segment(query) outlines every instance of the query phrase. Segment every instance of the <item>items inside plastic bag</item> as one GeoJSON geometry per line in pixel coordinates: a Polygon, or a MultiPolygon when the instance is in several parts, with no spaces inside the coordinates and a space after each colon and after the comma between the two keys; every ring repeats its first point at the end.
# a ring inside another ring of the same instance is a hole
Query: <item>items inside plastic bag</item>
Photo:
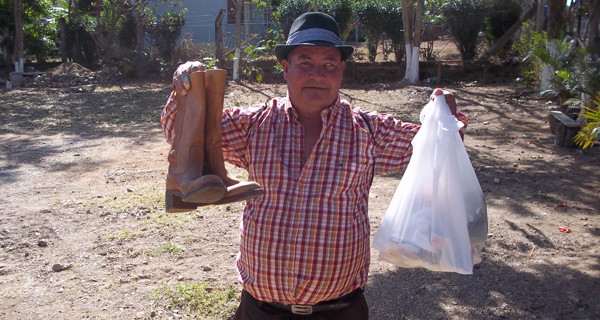
{"type": "Polygon", "coordinates": [[[471,274],[474,264],[481,262],[480,254],[487,236],[487,214],[484,196],[458,131],[464,125],[451,114],[442,94],[438,96],[424,107],[420,115],[422,126],[413,140],[413,155],[377,232],[372,246],[380,252],[380,259],[401,267],[410,268],[422,267],[430,270],[471,274]]]}

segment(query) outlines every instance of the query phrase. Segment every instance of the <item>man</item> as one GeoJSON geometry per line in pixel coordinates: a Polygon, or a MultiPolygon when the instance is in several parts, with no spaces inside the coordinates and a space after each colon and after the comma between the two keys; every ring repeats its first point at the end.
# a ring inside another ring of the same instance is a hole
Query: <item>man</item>
{"type": "MultiPolygon", "coordinates": [[[[400,172],[405,169],[412,153],[411,140],[419,129],[419,125],[400,121],[389,115],[353,110],[347,101],[340,100],[339,91],[346,62],[354,48],[342,44],[335,20],[326,14],[314,12],[301,15],[292,25],[286,45],[277,45],[274,52],[282,65],[289,95],[272,99],[265,105],[225,110],[222,119],[223,152],[225,160],[248,171],[250,180],[258,182],[264,190],[264,195],[247,201],[240,227],[240,253],[236,262],[236,271],[243,286],[241,301],[234,319],[368,319],[368,308],[361,289],[367,282],[370,254],[370,230],[367,212],[369,189],[374,173],[400,172]]],[[[175,94],[185,95],[184,79],[191,73],[203,69],[198,62],[188,62],[178,68],[174,75],[175,94]]],[[[172,118],[173,102],[171,98],[162,114],[172,118]]],[[[456,114],[454,96],[446,93],[446,99],[456,114]]],[[[467,121],[461,114],[456,113],[459,119],[467,121]]],[[[433,94],[443,94],[438,88],[433,94]]]]}

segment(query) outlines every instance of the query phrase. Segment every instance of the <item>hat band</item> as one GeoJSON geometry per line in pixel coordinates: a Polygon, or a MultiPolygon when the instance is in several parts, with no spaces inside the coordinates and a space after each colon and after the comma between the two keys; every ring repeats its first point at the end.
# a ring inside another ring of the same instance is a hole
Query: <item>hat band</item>
{"type": "Polygon", "coordinates": [[[310,42],[313,41],[323,41],[328,42],[334,45],[344,45],[338,35],[331,31],[321,28],[310,28],[308,29],[300,30],[296,32],[289,36],[286,45],[291,45],[310,42]]]}

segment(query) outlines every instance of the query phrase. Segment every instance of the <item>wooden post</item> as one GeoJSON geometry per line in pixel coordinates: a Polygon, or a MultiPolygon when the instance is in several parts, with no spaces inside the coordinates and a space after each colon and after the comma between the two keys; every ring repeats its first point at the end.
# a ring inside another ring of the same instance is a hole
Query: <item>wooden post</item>
{"type": "Polygon", "coordinates": [[[14,0],[14,15],[15,29],[14,50],[14,54],[15,72],[23,72],[23,63],[24,45],[23,22],[23,0],[14,0]]]}
{"type": "Polygon", "coordinates": [[[68,61],[68,35],[67,24],[65,18],[63,17],[64,18],[60,18],[59,22],[60,30],[60,45],[61,61],[64,63],[68,61]]]}
{"type": "Polygon", "coordinates": [[[218,68],[223,69],[225,68],[224,50],[223,41],[223,37],[222,24],[226,11],[225,9],[221,9],[219,12],[215,21],[215,56],[217,60],[217,64],[218,68]]]}

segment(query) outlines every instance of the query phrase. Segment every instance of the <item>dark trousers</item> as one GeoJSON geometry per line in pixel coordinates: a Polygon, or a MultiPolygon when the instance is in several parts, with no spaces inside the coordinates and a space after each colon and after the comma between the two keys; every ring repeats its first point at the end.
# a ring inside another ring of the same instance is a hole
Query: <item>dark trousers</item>
{"type": "Polygon", "coordinates": [[[352,297],[348,302],[350,306],[340,309],[328,311],[316,312],[310,315],[297,315],[285,310],[257,300],[246,291],[242,291],[241,301],[233,320],[368,320],[368,307],[362,291],[352,297]]]}

